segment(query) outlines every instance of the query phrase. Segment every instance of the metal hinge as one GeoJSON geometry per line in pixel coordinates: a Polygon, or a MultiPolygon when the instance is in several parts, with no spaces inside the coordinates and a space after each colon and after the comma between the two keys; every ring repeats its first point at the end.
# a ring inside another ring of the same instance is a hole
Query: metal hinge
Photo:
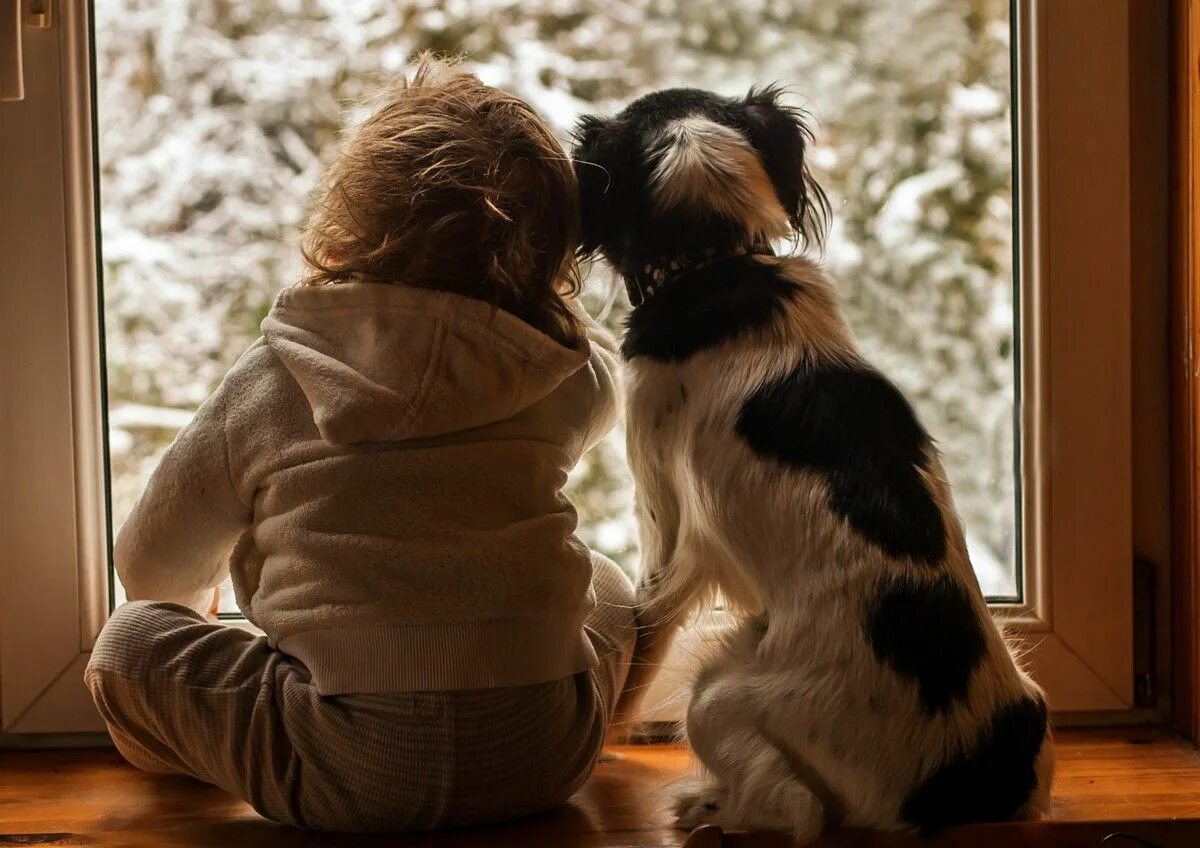
{"type": "Polygon", "coordinates": [[[1135,705],[1140,708],[1153,708],[1157,706],[1156,667],[1157,629],[1156,565],[1149,560],[1141,557],[1135,557],[1133,571],[1133,625],[1134,647],[1133,656],[1135,705]]]}

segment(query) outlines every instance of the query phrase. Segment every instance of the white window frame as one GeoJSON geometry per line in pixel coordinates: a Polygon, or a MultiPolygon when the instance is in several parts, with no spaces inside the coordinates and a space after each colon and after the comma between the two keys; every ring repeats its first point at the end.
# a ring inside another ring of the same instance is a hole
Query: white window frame
{"type": "MultiPolygon", "coordinates": [[[[24,100],[0,104],[0,256],[6,257],[0,275],[0,337],[6,349],[0,357],[0,585],[0,731],[5,737],[104,730],[83,684],[82,671],[108,611],[107,530],[98,288],[96,255],[89,3],[54,3],[52,28],[23,27],[24,100]]],[[[0,14],[11,14],[10,4],[20,0],[0,0],[0,14]]]]}
{"type": "MultiPolygon", "coordinates": [[[[1021,226],[1020,307],[1022,427],[1023,605],[998,605],[1060,717],[1110,718],[1133,708],[1131,296],[1129,0],[1098,4],[1080,0],[1020,0],[1017,5],[1021,226]]],[[[88,3],[60,3],[52,30],[24,29],[25,100],[0,106],[0,345],[0,599],[0,744],[103,729],[81,680],[89,651],[107,616],[109,601],[101,365],[88,3]]],[[[650,718],[678,717],[680,670],[660,676],[650,718]]],[[[693,657],[706,632],[720,626],[719,614],[687,636],[677,655],[693,657]]]]}
{"type": "Polygon", "coordinates": [[[1021,461],[1025,604],[996,608],[1018,638],[1027,664],[1046,688],[1055,712],[1089,714],[1102,721],[1134,708],[1133,625],[1132,238],[1131,214],[1130,11],[1128,0],[1099,4],[1078,0],[1027,0],[1017,4],[1017,64],[1021,306],[1019,311],[1023,445],[1021,461]]]}

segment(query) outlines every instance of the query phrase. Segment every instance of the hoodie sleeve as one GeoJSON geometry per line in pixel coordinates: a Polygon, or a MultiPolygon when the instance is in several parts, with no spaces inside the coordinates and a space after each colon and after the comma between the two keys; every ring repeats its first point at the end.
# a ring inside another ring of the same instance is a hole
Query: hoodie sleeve
{"type": "Polygon", "coordinates": [[[238,497],[231,481],[225,428],[229,379],[201,407],[167,450],[116,539],[114,547],[115,568],[131,600],[172,601],[206,613],[213,589],[226,578],[230,550],[240,534],[251,525],[252,512],[238,497]]]}
{"type": "Polygon", "coordinates": [[[620,365],[617,353],[618,346],[614,336],[607,328],[597,322],[580,307],[591,349],[591,354],[588,367],[592,372],[598,391],[592,422],[584,443],[585,452],[593,447],[615,426],[621,415],[620,392],[620,365]]]}

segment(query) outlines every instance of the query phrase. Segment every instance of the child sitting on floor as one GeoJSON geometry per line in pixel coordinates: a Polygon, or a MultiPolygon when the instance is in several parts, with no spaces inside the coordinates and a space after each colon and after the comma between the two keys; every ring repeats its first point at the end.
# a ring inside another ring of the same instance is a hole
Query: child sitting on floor
{"type": "Polygon", "coordinates": [[[303,827],[358,831],[436,827],[508,819],[557,805],[579,788],[597,760],[634,645],[633,590],[616,565],[587,549],[574,534],[577,513],[561,491],[570,470],[616,421],[615,361],[574,302],[578,204],[571,164],[548,128],[525,103],[444,62],[424,58],[347,142],[324,180],[305,237],[306,277],[279,295],[261,333],[166,453],[115,543],[115,564],[132,601],[116,610],[96,643],[85,677],[120,753],[142,770],[189,774],[239,795],[266,817],[303,827]],[[229,573],[242,611],[266,636],[214,623],[199,614],[229,573]]]}

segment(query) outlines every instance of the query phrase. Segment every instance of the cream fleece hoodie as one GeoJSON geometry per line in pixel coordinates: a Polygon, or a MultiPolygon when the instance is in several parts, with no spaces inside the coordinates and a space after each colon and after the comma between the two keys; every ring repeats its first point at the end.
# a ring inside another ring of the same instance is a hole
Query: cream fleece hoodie
{"type": "Polygon", "coordinates": [[[278,649],[304,662],[322,694],[439,690],[521,685],[568,677],[596,661],[582,623],[594,604],[589,550],[575,537],[576,512],[561,490],[575,462],[615,423],[617,411],[611,339],[570,350],[506,312],[465,297],[392,285],[356,283],[284,290],[262,325],[263,337],[249,348],[167,451],[115,542],[115,567],[131,599],[170,600],[200,609],[230,571],[239,607],[278,649]]]}

